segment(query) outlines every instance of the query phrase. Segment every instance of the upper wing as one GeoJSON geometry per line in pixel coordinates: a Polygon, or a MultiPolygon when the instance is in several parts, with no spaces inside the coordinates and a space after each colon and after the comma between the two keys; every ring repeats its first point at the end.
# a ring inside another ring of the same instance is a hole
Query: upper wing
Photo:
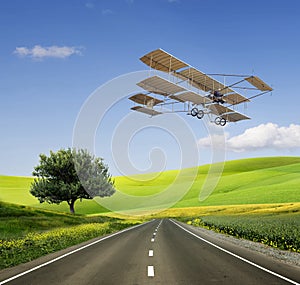
{"type": "Polygon", "coordinates": [[[206,92],[212,92],[217,91],[223,95],[231,94],[227,96],[226,102],[233,105],[249,101],[247,98],[233,90],[233,89],[216,80],[210,76],[189,65],[181,60],[168,53],[161,49],[157,49],[147,54],[140,58],[140,60],[152,68],[165,72],[172,72],[174,76],[186,81],[193,86],[206,92]]]}
{"type": "Polygon", "coordinates": [[[190,84],[197,88],[198,88],[206,92],[218,90],[222,95],[233,92],[235,91],[228,87],[227,87],[218,81],[209,76],[202,72],[192,67],[188,68],[180,71],[174,74],[176,76],[184,80],[188,80],[190,84]]]}
{"type": "Polygon", "coordinates": [[[161,49],[157,49],[157,50],[152,51],[140,58],[141,61],[152,68],[158,70],[165,72],[168,72],[175,71],[182,68],[187,67],[188,67],[188,64],[187,64],[168,53],[161,49]]]}
{"type": "Polygon", "coordinates": [[[251,76],[244,79],[247,80],[247,81],[258,89],[262,91],[272,91],[273,89],[263,81],[259,78],[256,76],[251,76]]]}

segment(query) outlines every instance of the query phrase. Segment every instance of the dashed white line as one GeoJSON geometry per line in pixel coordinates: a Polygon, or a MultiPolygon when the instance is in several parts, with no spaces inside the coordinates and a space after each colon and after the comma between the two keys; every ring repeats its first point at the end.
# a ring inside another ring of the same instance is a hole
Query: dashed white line
{"type": "Polygon", "coordinates": [[[155,237],[156,233],[156,232],[154,232],[153,234],[155,237]]]}
{"type": "Polygon", "coordinates": [[[153,257],[154,253],[154,251],[153,250],[149,250],[148,256],[151,257],[153,257]]]}
{"type": "Polygon", "coordinates": [[[154,277],[154,266],[148,266],[148,277],[154,277]]]}
{"type": "Polygon", "coordinates": [[[155,239],[153,238],[152,237],[151,242],[154,242],[155,239]]]}

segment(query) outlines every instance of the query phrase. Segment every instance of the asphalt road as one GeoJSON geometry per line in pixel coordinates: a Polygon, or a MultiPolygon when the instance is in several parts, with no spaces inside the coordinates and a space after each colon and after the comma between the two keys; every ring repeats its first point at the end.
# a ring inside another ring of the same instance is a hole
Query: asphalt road
{"type": "Polygon", "coordinates": [[[212,237],[206,234],[200,234],[197,230],[174,221],[165,219],[166,220],[155,220],[134,228],[106,238],[66,256],[58,259],[31,271],[15,278],[12,269],[9,276],[0,276],[1,284],[39,285],[68,284],[76,285],[83,284],[95,285],[104,284],[132,285],[137,284],[225,284],[252,284],[273,284],[299,284],[300,280],[299,268],[275,261],[268,257],[212,237]],[[14,279],[7,281],[9,277],[14,279]]]}

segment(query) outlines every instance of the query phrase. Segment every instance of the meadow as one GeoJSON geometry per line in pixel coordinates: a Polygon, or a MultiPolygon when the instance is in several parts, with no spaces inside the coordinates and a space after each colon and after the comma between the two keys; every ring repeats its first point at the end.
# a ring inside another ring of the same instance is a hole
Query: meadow
{"type": "MultiPolygon", "coordinates": [[[[199,201],[199,194],[211,165],[206,165],[195,168],[187,169],[182,170],[178,179],[179,171],[175,170],[155,174],[139,175],[128,177],[115,177],[116,188],[122,193],[130,195],[145,197],[162,192],[171,185],[170,195],[176,195],[177,189],[187,189],[186,194],[176,203],[171,208],[184,208],[210,206],[266,204],[287,203],[295,203],[300,202],[300,194],[299,190],[300,180],[300,157],[271,157],[267,158],[256,158],[231,161],[226,162],[221,176],[216,187],[210,196],[205,201],[199,201]]],[[[40,204],[36,198],[30,195],[29,190],[33,178],[29,177],[22,177],[0,176],[0,201],[1,201],[61,212],[69,212],[68,206],[65,202],[59,205],[40,204]]],[[[81,202],[77,201],[75,205],[76,213],[90,215],[95,214],[108,213],[110,212],[94,200],[84,200],[81,202]]],[[[118,193],[108,199],[121,210],[124,205],[118,193]]],[[[139,205],[125,205],[133,208],[139,205]]],[[[160,201],[163,209],[164,200],[160,201]]]]}

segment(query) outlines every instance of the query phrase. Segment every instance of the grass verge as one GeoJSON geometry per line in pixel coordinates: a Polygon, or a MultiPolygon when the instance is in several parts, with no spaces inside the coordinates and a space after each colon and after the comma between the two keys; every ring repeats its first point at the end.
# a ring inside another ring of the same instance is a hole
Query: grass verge
{"type": "Polygon", "coordinates": [[[0,202],[0,228],[1,232],[0,241],[0,269],[2,269],[30,261],[44,255],[75,245],[93,238],[118,231],[141,222],[140,220],[131,220],[112,217],[96,216],[91,217],[71,215],[39,210],[23,206],[13,205],[0,202]]]}

